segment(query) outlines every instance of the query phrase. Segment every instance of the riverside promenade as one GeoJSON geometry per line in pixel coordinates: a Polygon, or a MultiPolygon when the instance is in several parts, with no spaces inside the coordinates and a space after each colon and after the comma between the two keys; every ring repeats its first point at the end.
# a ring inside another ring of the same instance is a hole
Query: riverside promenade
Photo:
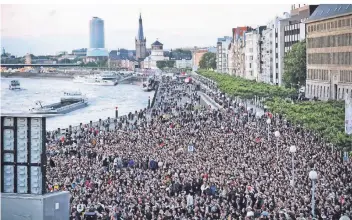
{"type": "Polygon", "coordinates": [[[47,153],[48,157],[47,176],[47,188],[48,192],[63,191],[70,191],[72,198],[70,205],[72,216],[83,215],[85,211],[95,212],[98,217],[107,220],[114,216],[118,219],[133,219],[134,215],[141,219],[162,219],[175,216],[179,219],[245,219],[250,216],[256,216],[255,219],[311,219],[312,210],[316,211],[318,219],[338,219],[345,214],[349,215],[352,185],[351,164],[349,160],[343,161],[339,154],[334,154],[313,134],[289,124],[283,119],[277,118],[277,123],[272,123],[268,129],[267,116],[257,118],[246,113],[246,109],[238,103],[223,103],[225,111],[202,107],[194,110],[199,103],[198,86],[174,81],[167,83],[161,83],[153,107],[135,115],[139,120],[132,119],[130,114],[125,126],[120,126],[115,130],[101,130],[96,127],[83,127],[80,132],[59,140],[48,134],[47,153]],[[315,195],[324,206],[319,205],[310,210],[311,182],[308,177],[312,171],[319,174],[315,195]],[[334,211],[335,204],[329,203],[333,198],[340,208],[334,211]],[[296,149],[295,155],[288,153],[293,145],[296,149]],[[83,212],[76,209],[78,205],[85,208],[83,212]],[[290,163],[294,160],[294,174],[290,163]],[[129,124],[134,120],[139,126],[129,124]]]}
{"type": "MultiPolygon", "coordinates": [[[[219,97],[221,93],[221,92],[217,87],[217,83],[196,73],[197,72],[192,72],[193,80],[198,83],[199,83],[201,87],[203,92],[199,92],[203,100],[207,100],[208,102],[207,103],[211,104],[212,107],[216,109],[223,109],[223,106],[216,101],[219,99],[226,99],[226,101],[230,101],[230,97],[226,94],[222,94],[225,96],[223,98],[219,97]]],[[[253,109],[253,110],[258,117],[260,117],[264,115],[264,107],[256,100],[242,100],[236,97],[236,101],[245,105],[247,109],[253,109]]]]}

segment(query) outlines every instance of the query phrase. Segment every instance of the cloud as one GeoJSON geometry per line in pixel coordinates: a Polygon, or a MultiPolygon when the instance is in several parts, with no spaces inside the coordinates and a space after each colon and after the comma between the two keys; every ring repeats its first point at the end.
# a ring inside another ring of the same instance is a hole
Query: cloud
{"type": "Polygon", "coordinates": [[[58,12],[56,10],[52,10],[49,12],[49,16],[53,16],[58,12]]]}

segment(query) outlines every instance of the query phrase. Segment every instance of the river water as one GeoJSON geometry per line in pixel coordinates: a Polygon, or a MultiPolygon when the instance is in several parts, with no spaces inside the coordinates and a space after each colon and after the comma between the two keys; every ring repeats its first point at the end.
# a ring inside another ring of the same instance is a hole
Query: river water
{"type": "Polygon", "coordinates": [[[128,84],[122,84],[115,86],[107,86],[87,85],[79,83],[73,83],[71,79],[63,79],[43,78],[39,79],[33,78],[1,78],[1,113],[27,113],[30,108],[36,107],[36,101],[42,101],[43,105],[59,102],[64,92],[80,91],[87,96],[89,102],[88,106],[63,115],[47,118],[47,130],[53,130],[59,128],[66,128],[70,125],[75,126],[81,123],[89,123],[90,120],[95,121],[109,117],[115,117],[115,107],[118,106],[119,111],[119,115],[124,115],[137,110],[147,107],[148,103],[148,97],[153,97],[153,92],[143,92],[140,86],[128,84]],[[15,79],[19,80],[21,85],[24,90],[17,91],[9,90],[8,88],[10,81],[15,79]]]}

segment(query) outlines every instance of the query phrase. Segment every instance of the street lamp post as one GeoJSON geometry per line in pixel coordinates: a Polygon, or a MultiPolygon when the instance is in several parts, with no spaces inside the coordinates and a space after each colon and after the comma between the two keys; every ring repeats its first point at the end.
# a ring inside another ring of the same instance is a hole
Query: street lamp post
{"type": "Polygon", "coordinates": [[[268,142],[270,139],[270,134],[269,136],[270,128],[271,120],[269,117],[266,122],[268,126],[268,142]]]}
{"type": "Polygon", "coordinates": [[[280,132],[279,131],[275,131],[275,136],[277,139],[276,147],[277,161],[277,163],[279,159],[278,146],[279,142],[280,132]]]}
{"type": "Polygon", "coordinates": [[[315,217],[315,200],[314,196],[315,190],[315,181],[317,180],[318,176],[316,171],[314,170],[313,170],[309,172],[309,178],[311,179],[312,183],[312,203],[311,201],[312,215],[314,219],[315,217]]]}
{"type": "Polygon", "coordinates": [[[247,107],[247,120],[249,124],[249,115],[250,107],[247,107]]]}
{"type": "Polygon", "coordinates": [[[294,166],[294,153],[295,153],[297,149],[296,150],[296,146],[292,145],[290,148],[290,152],[292,155],[292,187],[294,188],[295,183],[295,179],[294,166]]]}

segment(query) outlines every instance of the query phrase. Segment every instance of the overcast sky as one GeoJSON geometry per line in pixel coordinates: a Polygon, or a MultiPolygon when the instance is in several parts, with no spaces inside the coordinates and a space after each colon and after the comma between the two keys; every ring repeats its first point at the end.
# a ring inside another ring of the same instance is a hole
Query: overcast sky
{"type": "Polygon", "coordinates": [[[166,5],[157,4],[153,5],[1,5],[1,44],[7,52],[19,56],[30,52],[36,55],[53,54],[59,51],[71,51],[72,49],[89,47],[89,21],[94,15],[103,19],[105,23],[105,45],[108,50],[120,48],[134,49],[134,40],[137,34],[139,13],[142,13],[144,32],[148,46],[158,38],[163,43],[165,48],[172,48],[194,46],[215,46],[217,38],[226,35],[231,36],[231,28],[239,26],[253,26],[264,25],[276,16],[280,16],[285,12],[289,12],[290,5],[188,5],[166,5]]]}

